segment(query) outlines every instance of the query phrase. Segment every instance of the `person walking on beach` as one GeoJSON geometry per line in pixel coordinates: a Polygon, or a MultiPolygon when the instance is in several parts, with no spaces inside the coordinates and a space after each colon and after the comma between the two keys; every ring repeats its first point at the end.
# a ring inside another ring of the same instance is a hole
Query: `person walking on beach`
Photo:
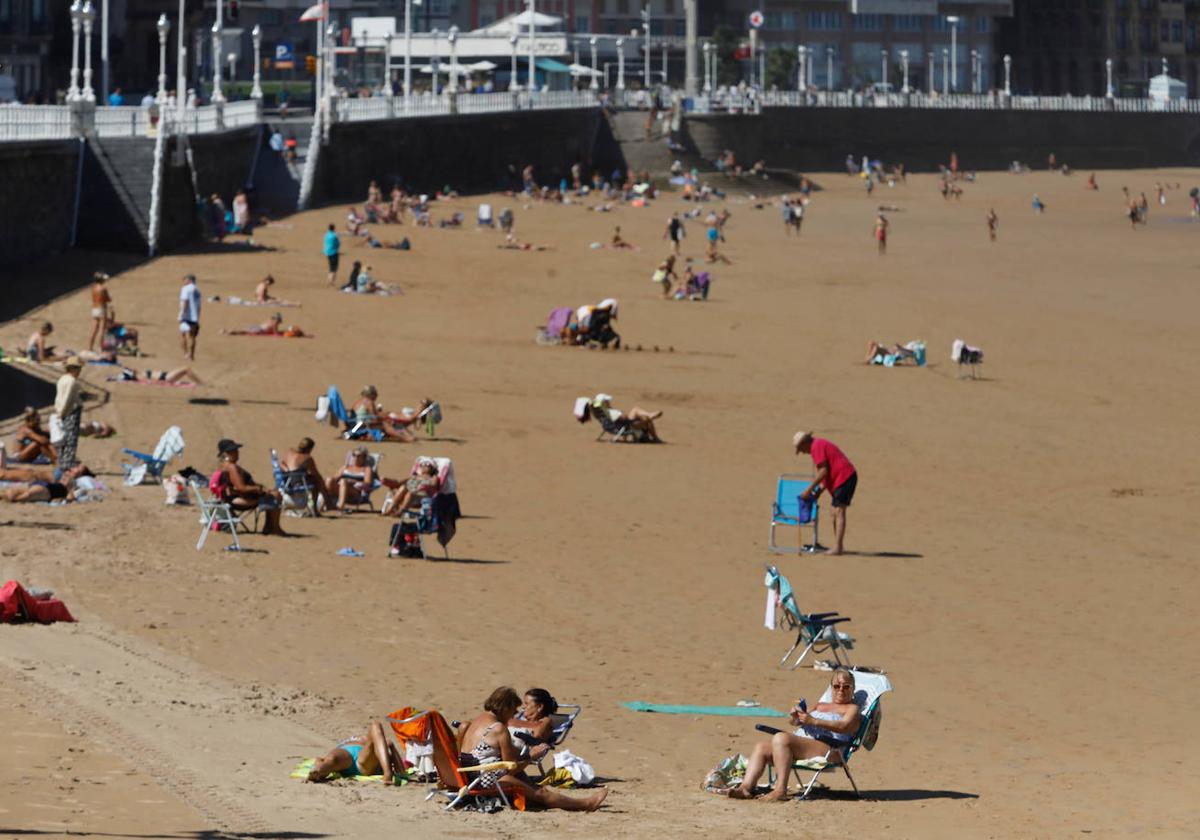
{"type": "Polygon", "coordinates": [[[90,315],[93,320],[92,332],[89,340],[88,349],[93,350],[98,338],[102,344],[108,328],[110,318],[109,309],[111,298],[105,284],[109,278],[105,272],[95,272],[91,288],[92,306],[90,315]]]}
{"type": "Polygon", "coordinates": [[[336,280],[340,251],[340,241],[336,232],[336,224],[330,224],[324,236],[323,252],[327,260],[328,268],[328,282],[331,286],[336,285],[336,280]]]}
{"type": "Polygon", "coordinates": [[[64,363],[65,373],[57,380],[56,387],[55,411],[61,420],[64,435],[58,446],[58,468],[65,470],[76,465],[76,450],[79,436],[82,406],[78,376],[82,368],[82,360],[77,356],[69,356],[64,363]]]}
{"type": "Polygon", "coordinates": [[[677,257],[680,253],[681,241],[686,235],[682,222],[679,218],[677,213],[673,213],[669,219],[665,230],[663,238],[671,240],[673,252],[677,257]]]}
{"type": "Polygon", "coordinates": [[[990,242],[994,242],[997,240],[998,220],[998,216],[993,208],[991,208],[986,218],[990,242]]]}
{"type": "Polygon", "coordinates": [[[877,217],[875,225],[874,235],[878,245],[878,253],[883,256],[886,253],[887,245],[887,238],[889,223],[882,212],[877,217]]]}
{"type": "Polygon", "coordinates": [[[201,295],[197,285],[195,274],[186,274],[183,279],[184,284],[181,289],[179,299],[179,312],[178,316],[181,344],[184,354],[190,361],[194,361],[195,357],[196,341],[200,327],[201,295]]]}
{"type": "Polygon", "coordinates": [[[835,545],[830,554],[839,555],[844,554],[844,539],[846,527],[846,509],[851,503],[857,487],[857,472],[855,467],[840,449],[830,441],[815,437],[812,431],[797,431],[793,439],[796,454],[810,454],[816,471],[814,480],[800,497],[806,501],[814,501],[824,489],[830,491],[835,537],[835,545]]]}

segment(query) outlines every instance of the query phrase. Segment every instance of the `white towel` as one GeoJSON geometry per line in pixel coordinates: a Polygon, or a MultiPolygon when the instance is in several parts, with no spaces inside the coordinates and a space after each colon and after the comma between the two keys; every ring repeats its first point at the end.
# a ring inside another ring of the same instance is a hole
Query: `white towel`
{"type": "Polygon", "coordinates": [[[554,758],[555,769],[567,769],[574,781],[579,785],[589,785],[595,780],[595,772],[593,767],[580,757],[567,750],[563,750],[555,753],[554,758]]]}
{"type": "Polygon", "coordinates": [[[776,591],[772,588],[767,589],[767,596],[764,620],[764,625],[767,629],[774,630],[776,627],[776,610],[777,596],[776,591]]]}

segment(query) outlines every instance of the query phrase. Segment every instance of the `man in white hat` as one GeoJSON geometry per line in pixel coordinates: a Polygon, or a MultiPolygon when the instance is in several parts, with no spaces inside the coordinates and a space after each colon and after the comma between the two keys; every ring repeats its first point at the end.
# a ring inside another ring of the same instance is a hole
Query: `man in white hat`
{"type": "Polygon", "coordinates": [[[63,438],[58,447],[58,467],[65,470],[76,465],[76,450],[79,436],[82,406],[81,399],[81,388],[77,379],[83,367],[80,357],[73,355],[64,360],[65,373],[56,383],[55,411],[61,421],[63,430],[63,438]]]}
{"type": "Polygon", "coordinates": [[[827,440],[815,437],[811,431],[797,431],[793,439],[796,454],[810,454],[816,471],[815,479],[801,497],[807,501],[815,500],[823,490],[830,490],[835,539],[835,545],[830,554],[841,555],[844,551],[844,538],[846,526],[846,508],[850,505],[856,489],[857,481],[856,468],[836,445],[827,440]]]}

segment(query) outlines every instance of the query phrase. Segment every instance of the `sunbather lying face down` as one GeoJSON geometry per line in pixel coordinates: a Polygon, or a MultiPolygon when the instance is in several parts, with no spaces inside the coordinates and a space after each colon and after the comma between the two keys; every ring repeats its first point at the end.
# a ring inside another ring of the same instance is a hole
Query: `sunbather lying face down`
{"type": "Polygon", "coordinates": [[[573,797],[552,788],[532,787],[520,772],[526,762],[522,761],[506,728],[513,720],[522,703],[521,699],[510,686],[494,690],[484,705],[484,711],[459,730],[458,745],[461,764],[487,763],[498,761],[520,762],[515,773],[497,770],[481,773],[482,787],[500,786],[507,794],[522,793],[527,801],[549,808],[577,811],[595,811],[607,796],[608,788],[601,788],[587,796],[573,797]]]}
{"type": "Polygon", "coordinates": [[[92,477],[93,473],[81,464],[65,471],[59,481],[40,479],[35,479],[0,492],[0,501],[15,503],[49,502],[58,500],[73,501],[76,480],[82,476],[92,477]]]}
{"type": "Polygon", "coordinates": [[[785,732],[775,733],[769,740],[758,742],[750,753],[743,785],[728,792],[732,798],[749,799],[754,797],[757,784],[769,762],[774,764],[776,780],[774,788],[761,799],[768,800],[782,800],[787,798],[787,789],[792,763],[797,760],[824,756],[832,750],[836,750],[849,744],[859,728],[861,713],[854,701],[854,673],[843,669],[836,669],[831,680],[832,701],[825,703],[818,703],[815,708],[807,712],[798,705],[792,708],[789,716],[793,725],[800,727],[793,735],[785,732]]]}
{"type": "Polygon", "coordinates": [[[403,762],[395,746],[388,741],[380,722],[372,721],[366,734],[344,740],[323,757],[317,760],[307,778],[308,782],[320,782],[336,772],[345,777],[349,776],[382,774],[384,783],[391,784],[396,774],[403,774],[403,762]]]}

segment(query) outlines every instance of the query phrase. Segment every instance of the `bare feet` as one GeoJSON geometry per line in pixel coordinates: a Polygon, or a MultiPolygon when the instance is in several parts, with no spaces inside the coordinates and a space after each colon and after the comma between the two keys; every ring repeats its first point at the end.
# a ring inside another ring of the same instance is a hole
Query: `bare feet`
{"type": "Polygon", "coordinates": [[[761,797],[759,801],[764,801],[779,802],[788,801],[790,798],[786,791],[772,790],[771,792],[761,797]]]}
{"type": "Polygon", "coordinates": [[[732,789],[728,792],[728,796],[735,799],[748,800],[754,798],[754,796],[752,792],[740,786],[732,789]]]}
{"type": "Polygon", "coordinates": [[[609,793],[609,789],[605,787],[601,787],[590,799],[588,803],[587,811],[596,811],[604,801],[609,793]]]}

